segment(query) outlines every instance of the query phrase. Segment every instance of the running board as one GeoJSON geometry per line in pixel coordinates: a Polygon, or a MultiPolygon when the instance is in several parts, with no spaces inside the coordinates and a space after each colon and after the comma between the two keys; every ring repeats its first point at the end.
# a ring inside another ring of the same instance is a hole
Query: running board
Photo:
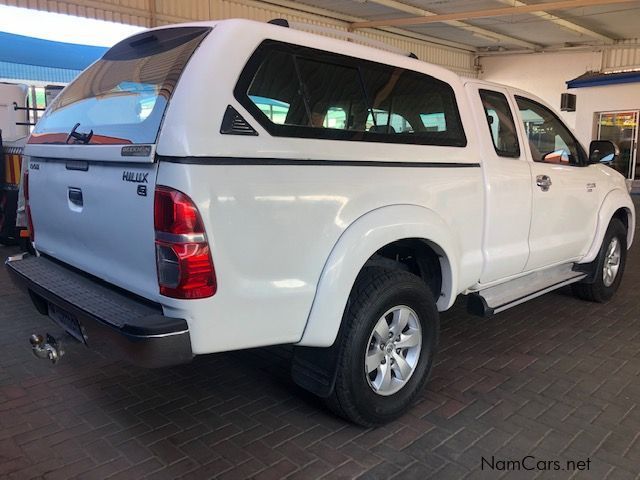
{"type": "Polygon", "coordinates": [[[507,282],[472,293],[468,297],[467,309],[470,313],[484,317],[490,316],[562,287],[579,281],[587,277],[587,273],[573,270],[574,264],[566,264],[529,274],[507,282]]]}

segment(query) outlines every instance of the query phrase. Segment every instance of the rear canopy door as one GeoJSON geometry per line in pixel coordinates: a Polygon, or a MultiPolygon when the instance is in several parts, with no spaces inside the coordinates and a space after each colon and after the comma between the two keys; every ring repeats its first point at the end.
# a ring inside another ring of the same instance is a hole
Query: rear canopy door
{"type": "MultiPolygon", "coordinates": [[[[171,96],[188,61],[194,51],[211,29],[207,27],[179,27],[146,32],[120,42],[105,53],[103,57],[87,69],[58,96],[38,123],[29,140],[30,149],[26,154],[37,156],[55,155],[65,156],[59,152],[69,152],[67,148],[42,150],[41,145],[77,146],[119,146],[113,150],[129,157],[128,161],[154,161],[149,149],[140,146],[156,144],[163,117],[171,96]]],[[[110,160],[96,151],[80,151],[91,159],[106,161],[110,160]]],[[[119,154],[112,161],[120,161],[119,154]]]]}
{"type": "Polygon", "coordinates": [[[154,157],[155,144],[164,112],[188,59],[210,29],[199,27],[180,27],[143,33],[122,42],[110,50],[60,94],[38,124],[25,151],[29,158],[29,200],[34,227],[35,245],[39,251],[141,296],[152,299],[159,295],[155,261],[154,214],[154,195],[157,167],[154,157]]]}

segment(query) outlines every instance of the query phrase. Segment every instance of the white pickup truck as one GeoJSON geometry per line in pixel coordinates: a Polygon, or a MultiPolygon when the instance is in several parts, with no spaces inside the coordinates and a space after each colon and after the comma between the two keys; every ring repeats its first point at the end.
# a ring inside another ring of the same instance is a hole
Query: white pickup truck
{"type": "MultiPolygon", "coordinates": [[[[294,345],[292,373],[295,382],[323,397],[338,414],[363,425],[381,424],[402,414],[427,380],[437,346],[440,312],[450,308],[459,294],[468,295],[471,312],[487,316],[570,283],[580,297],[599,302],[609,300],[620,284],[635,225],[635,212],[623,177],[604,164],[616,156],[614,144],[594,141],[588,154],[555,113],[540,100],[525,92],[458,76],[442,68],[405,56],[276,25],[233,20],[163,27],[142,33],[118,43],[62,92],[40,120],[24,151],[28,158],[27,205],[37,255],[8,258],[7,267],[18,283],[28,289],[36,307],[81,342],[146,366],[166,366],[190,361],[195,355],[279,344],[294,345]]],[[[53,336],[31,338],[35,354],[57,361],[61,351],[53,336]]]]}

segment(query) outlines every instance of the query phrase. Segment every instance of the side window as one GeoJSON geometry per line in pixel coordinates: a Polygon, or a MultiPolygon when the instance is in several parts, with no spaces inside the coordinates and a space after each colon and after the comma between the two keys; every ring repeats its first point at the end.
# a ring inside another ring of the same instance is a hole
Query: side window
{"type": "Polygon", "coordinates": [[[453,90],[448,84],[424,74],[389,66],[367,63],[360,68],[368,100],[373,110],[376,123],[369,127],[369,132],[380,133],[402,134],[399,139],[404,142],[437,145],[466,146],[466,140],[462,126],[453,90]]]}
{"type": "Polygon", "coordinates": [[[314,49],[267,40],[260,45],[247,64],[234,91],[235,97],[271,135],[291,137],[451,146],[466,146],[466,140],[453,89],[447,83],[420,73],[314,49]]]}
{"type": "Polygon", "coordinates": [[[365,131],[365,120],[368,112],[357,68],[318,61],[306,58],[296,57],[296,61],[304,94],[304,98],[310,119],[310,126],[320,128],[332,128],[346,130],[365,131]]]}
{"type": "Polygon", "coordinates": [[[308,122],[305,109],[299,89],[293,80],[297,77],[295,66],[292,56],[282,52],[270,51],[266,55],[250,84],[246,93],[251,103],[272,123],[278,125],[284,125],[291,122],[308,122]]]}
{"type": "Polygon", "coordinates": [[[268,117],[270,121],[276,124],[285,124],[287,114],[290,107],[288,103],[274,99],[253,95],[249,95],[251,100],[262,112],[262,113],[268,117]]]}
{"type": "Polygon", "coordinates": [[[516,158],[521,156],[515,124],[507,98],[503,94],[499,92],[487,90],[480,90],[480,95],[494,147],[496,152],[499,156],[516,158]]]}
{"type": "Polygon", "coordinates": [[[516,99],[524,125],[533,160],[537,162],[577,166],[585,164],[586,156],[582,148],[565,125],[551,110],[532,100],[517,95],[516,99]]]}
{"type": "Polygon", "coordinates": [[[389,117],[389,112],[375,108],[372,113],[370,113],[367,119],[366,126],[367,131],[381,133],[404,133],[413,132],[413,128],[406,119],[397,113],[393,113],[389,117]]]}

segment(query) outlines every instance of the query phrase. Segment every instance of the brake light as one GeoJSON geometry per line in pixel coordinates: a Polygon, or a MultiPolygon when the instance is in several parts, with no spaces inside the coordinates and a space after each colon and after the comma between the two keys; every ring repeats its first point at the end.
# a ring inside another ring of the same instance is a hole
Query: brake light
{"type": "Polygon", "coordinates": [[[27,219],[27,223],[30,241],[32,244],[35,240],[35,233],[32,218],[29,202],[29,173],[26,169],[23,174],[23,192],[25,203],[25,212],[27,219]]]}
{"type": "Polygon", "coordinates": [[[154,224],[156,239],[156,258],[159,288],[161,294],[172,298],[189,299],[207,298],[215,294],[217,287],[214,267],[202,220],[196,206],[186,194],[166,186],[158,186],[155,191],[154,202],[154,224]]]}

